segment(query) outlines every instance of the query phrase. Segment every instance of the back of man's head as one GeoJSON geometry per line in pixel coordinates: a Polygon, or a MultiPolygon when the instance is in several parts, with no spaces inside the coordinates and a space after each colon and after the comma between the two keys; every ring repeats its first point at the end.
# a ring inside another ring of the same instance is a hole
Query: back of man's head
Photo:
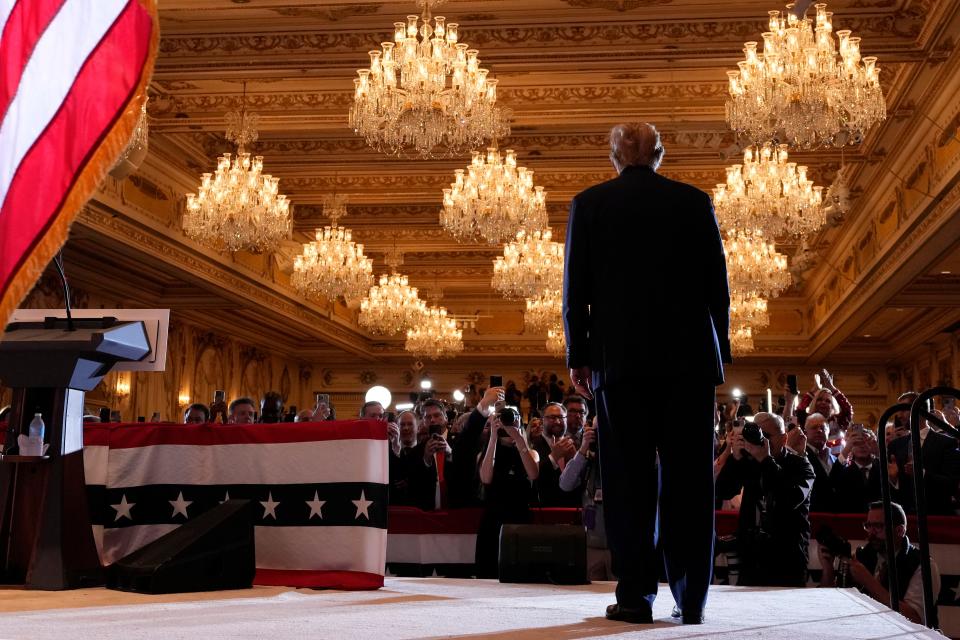
{"type": "Polygon", "coordinates": [[[610,146],[610,158],[618,172],[629,166],[643,166],[657,171],[664,154],[664,149],[661,143],[659,133],[655,127],[648,123],[626,123],[614,126],[611,130],[609,138],[610,146]]]}

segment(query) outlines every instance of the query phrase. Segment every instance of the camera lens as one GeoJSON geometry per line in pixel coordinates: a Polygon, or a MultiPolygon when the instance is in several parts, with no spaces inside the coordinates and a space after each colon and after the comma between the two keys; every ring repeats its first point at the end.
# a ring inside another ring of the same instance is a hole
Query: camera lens
{"type": "Polygon", "coordinates": [[[499,411],[498,416],[500,423],[505,426],[514,426],[518,424],[520,419],[518,411],[514,408],[509,406],[503,408],[499,411]]]}

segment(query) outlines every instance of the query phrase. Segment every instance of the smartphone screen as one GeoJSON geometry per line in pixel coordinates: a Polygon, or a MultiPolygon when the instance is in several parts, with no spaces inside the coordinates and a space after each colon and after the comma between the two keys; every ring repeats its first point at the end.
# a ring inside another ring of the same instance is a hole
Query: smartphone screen
{"type": "Polygon", "coordinates": [[[223,402],[225,398],[225,391],[223,390],[215,390],[214,399],[215,402],[223,402]]]}
{"type": "Polygon", "coordinates": [[[325,404],[329,405],[329,395],[324,393],[316,393],[316,400],[317,404],[325,404]]]}
{"type": "Polygon", "coordinates": [[[490,378],[490,387],[498,387],[502,386],[502,375],[491,375],[490,378]]]}

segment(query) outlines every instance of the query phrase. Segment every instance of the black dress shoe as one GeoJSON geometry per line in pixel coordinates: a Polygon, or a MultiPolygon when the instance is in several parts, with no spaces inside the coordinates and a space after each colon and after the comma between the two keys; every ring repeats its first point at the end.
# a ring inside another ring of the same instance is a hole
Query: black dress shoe
{"type": "Polygon", "coordinates": [[[635,608],[624,607],[619,604],[611,604],[606,609],[606,618],[610,620],[621,621],[636,624],[649,624],[653,622],[651,609],[647,607],[635,608]]]}
{"type": "Polygon", "coordinates": [[[704,617],[702,611],[695,611],[690,613],[682,612],[682,624],[704,624],[704,617]]]}

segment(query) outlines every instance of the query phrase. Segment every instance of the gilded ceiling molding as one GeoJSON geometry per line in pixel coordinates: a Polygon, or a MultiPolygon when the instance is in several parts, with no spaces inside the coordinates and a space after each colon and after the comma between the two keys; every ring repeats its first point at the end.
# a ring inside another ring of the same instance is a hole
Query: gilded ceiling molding
{"type": "Polygon", "coordinates": [[[95,206],[87,206],[77,218],[80,224],[152,255],[203,280],[212,281],[221,289],[240,295],[250,302],[252,307],[267,308],[304,326],[308,332],[319,332],[326,338],[333,340],[334,346],[358,353],[366,353],[366,342],[357,330],[342,326],[329,319],[309,311],[291,288],[288,295],[273,290],[278,286],[253,275],[243,277],[232,274],[219,265],[221,260],[217,255],[200,254],[137,224],[121,216],[95,206]]]}
{"type": "MultiPolygon", "coordinates": [[[[563,47],[569,51],[574,44],[574,55],[583,55],[583,48],[590,46],[606,47],[619,44],[702,44],[716,47],[719,43],[732,42],[738,45],[747,40],[756,39],[763,26],[763,17],[758,15],[755,20],[634,22],[614,21],[606,24],[544,25],[517,27],[475,27],[462,30],[463,40],[487,52],[484,61],[494,64],[497,51],[508,45],[523,45],[526,49],[563,47]]],[[[185,35],[165,34],[160,43],[161,56],[157,60],[158,74],[180,64],[178,58],[206,55],[222,55],[241,59],[246,54],[308,54],[316,59],[317,53],[366,52],[374,42],[391,40],[393,33],[385,30],[379,33],[357,32],[307,32],[185,35]]],[[[905,38],[912,41],[919,35],[925,19],[920,10],[907,8],[879,15],[845,15],[842,26],[871,41],[871,51],[882,54],[892,49],[902,50],[905,38]]],[[[662,57],[663,52],[636,49],[636,57],[662,57]]]]}

